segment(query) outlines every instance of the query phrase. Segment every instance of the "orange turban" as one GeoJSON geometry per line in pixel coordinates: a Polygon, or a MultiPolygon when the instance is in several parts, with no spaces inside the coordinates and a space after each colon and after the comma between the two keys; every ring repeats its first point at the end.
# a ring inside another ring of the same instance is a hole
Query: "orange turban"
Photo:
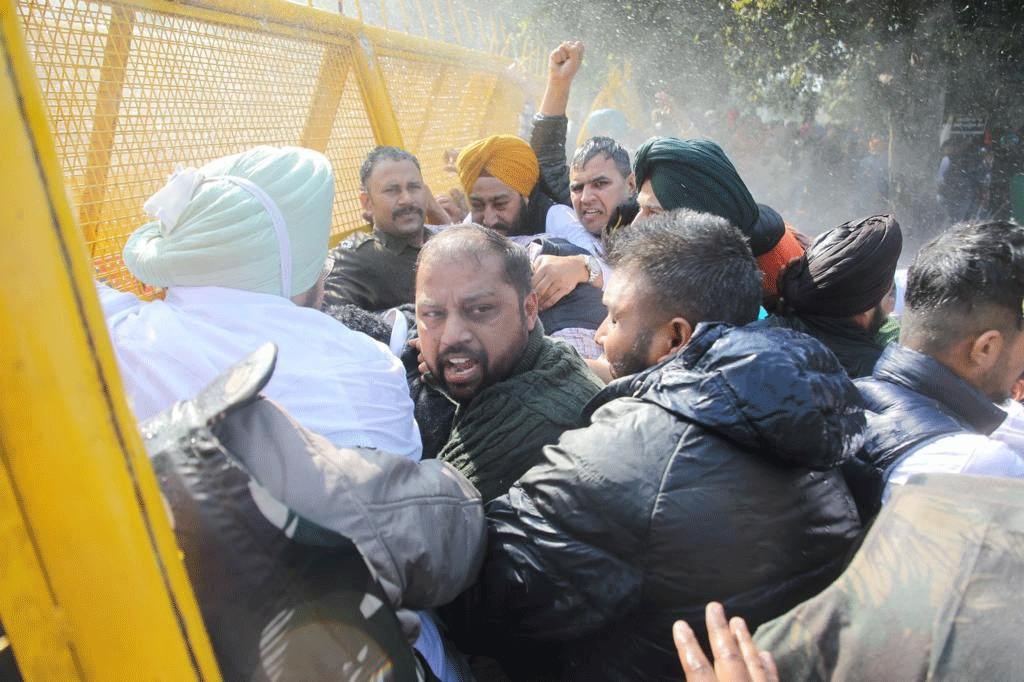
{"type": "Polygon", "coordinates": [[[762,281],[764,292],[772,296],[777,296],[777,285],[779,273],[790,260],[800,257],[804,252],[791,227],[787,223],[784,235],[771,250],[755,259],[764,276],[762,281]]]}
{"type": "Polygon", "coordinates": [[[512,135],[495,135],[475,142],[463,149],[456,160],[457,171],[466,194],[470,194],[476,181],[484,170],[513,189],[524,197],[528,197],[537,183],[540,175],[539,163],[533,150],[524,140],[512,135]]]}

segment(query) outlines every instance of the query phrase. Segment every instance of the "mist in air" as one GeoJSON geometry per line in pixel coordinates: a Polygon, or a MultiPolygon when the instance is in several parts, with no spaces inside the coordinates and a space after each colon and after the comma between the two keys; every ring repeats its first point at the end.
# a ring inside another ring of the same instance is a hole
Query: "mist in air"
{"type": "MultiPolygon", "coordinates": [[[[441,14],[444,22],[417,21],[413,0],[362,1],[363,20],[417,33],[479,49],[494,48],[493,26],[500,25],[502,49],[521,63],[509,77],[521,77],[534,107],[541,100],[546,54],[565,39],[582,39],[587,51],[570,99],[569,155],[580,134],[610,133],[631,150],[651,135],[711,138],[726,150],[757,201],[770,205],[799,230],[813,236],[853,218],[884,212],[894,212],[904,226],[906,259],[923,243],[957,219],[1012,218],[1011,177],[1024,171],[1024,16],[1015,0],[867,0],[863,2],[775,0],[486,0],[419,0],[427,16],[441,14]],[[616,113],[600,117],[590,131],[585,122],[594,109],[615,109],[616,113]],[[604,131],[609,119],[621,122],[604,131]]],[[[341,12],[356,16],[355,0],[342,0],[341,12]]]]}

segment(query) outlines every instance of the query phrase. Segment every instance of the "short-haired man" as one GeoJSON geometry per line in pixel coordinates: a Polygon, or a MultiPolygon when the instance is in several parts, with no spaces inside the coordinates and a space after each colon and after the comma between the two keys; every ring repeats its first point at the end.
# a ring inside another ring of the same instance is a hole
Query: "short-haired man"
{"type": "Polygon", "coordinates": [[[446,614],[468,648],[479,646],[515,670],[512,679],[532,679],[539,668],[558,680],[626,680],[679,679],[668,633],[677,618],[702,633],[704,605],[714,598],[755,627],[824,588],[841,571],[844,555],[861,530],[857,511],[837,465],[858,447],[865,420],[856,390],[832,354],[813,338],[787,329],[743,327],[756,317],[761,296],[759,272],[743,235],[722,218],[682,210],[616,232],[608,256],[615,269],[605,293],[609,314],[598,335],[618,379],[587,405],[588,426],[566,432],[508,493],[487,505],[488,547],[480,582],[446,614]]]}
{"type": "Polygon", "coordinates": [[[584,46],[581,41],[567,41],[560,44],[549,56],[549,77],[539,111],[534,117],[530,143],[537,156],[541,171],[541,189],[559,203],[571,203],[579,219],[588,232],[600,239],[616,207],[636,194],[636,186],[628,152],[616,141],[608,137],[591,137],[576,150],[570,164],[566,169],[567,105],[572,82],[583,61],[584,46]]]}
{"type": "Polygon", "coordinates": [[[1008,416],[998,405],[1010,398],[1012,387],[1024,371],[1024,335],[1022,317],[1024,294],[1024,227],[1000,222],[975,225],[959,225],[922,247],[908,273],[900,342],[886,348],[871,376],[856,381],[869,409],[867,439],[860,457],[873,465],[885,482],[884,498],[916,472],[955,473],[1024,477],[1024,457],[1001,440],[997,430],[1008,416]]]}
{"type": "Polygon", "coordinates": [[[891,215],[879,215],[846,223],[818,236],[801,257],[791,261],[779,275],[778,288],[781,310],[762,323],[789,327],[812,335],[834,352],[852,379],[870,375],[884,348],[875,338],[895,306],[894,277],[902,246],[902,234],[898,223],[891,215]]]}
{"type": "Polygon", "coordinates": [[[591,137],[576,150],[570,165],[570,194],[573,207],[585,228],[598,238],[602,236],[617,206],[628,200],[636,194],[635,176],[632,171],[628,152],[613,139],[606,137],[591,137]]]}
{"type": "Polygon", "coordinates": [[[129,400],[138,419],[147,419],[176,401],[191,397],[219,373],[268,340],[278,345],[277,368],[264,393],[279,402],[304,426],[342,447],[370,447],[416,459],[421,455],[421,444],[400,362],[383,347],[320,312],[335,179],[328,160],[318,152],[298,147],[260,147],[177,172],[144,206],[155,220],[137,229],[128,239],[123,254],[126,266],[142,283],[167,288],[165,299],[148,302],[100,285],[100,297],[129,400]]]}
{"type": "Polygon", "coordinates": [[[585,404],[602,386],[573,349],[545,336],[538,315],[537,295],[532,291],[530,263],[525,249],[492,230],[474,225],[459,225],[435,235],[421,251],[416,283],[416,315],[420,352],[429,372],[421,379],[414,349],[405,356],[411,370],[412,388],[427,445],[426,457],[434,456],[455,466],[475,484],[486,501],[505,492],[520,475],[541,459],[541,447],[556,440],[565,429],[574,427],[585,404]]]}
{"type": "Polygon", "coordinates": [[[335,263],[325,282],[325,306],[353,304],[365,310],[380,311],[412,302],[414,297],[415,262],[428,233],[424,223],[430,194],[423,180],[418,158],[406,151],[392,146],[378,146],[367,155],[360,170],[360,200],[363,210],[372,220],[372,232],[358,232],[347,238],[331,251],[335,263]]]}

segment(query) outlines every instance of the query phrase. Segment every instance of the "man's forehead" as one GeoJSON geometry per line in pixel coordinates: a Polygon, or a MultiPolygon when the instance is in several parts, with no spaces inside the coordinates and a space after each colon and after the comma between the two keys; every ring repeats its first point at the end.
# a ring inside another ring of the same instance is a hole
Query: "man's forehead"
{"type": "Polygon", "coordinates": [[[515,198],[520,196],[517,191],[499,179],[492,176],[480,176],[474,184],[470,194],[470,199],[473,200],[485,201],[504,197],[515,198]]]}
{"type": "Polygon", "coordinates": [[[370,181],[389,179],[395,179],[398,177],[406,177],[411,176],[416,179],[421,180],[422,176],[421,170],[412,161],[405,159],[398,160],[388,159],[381,159],[374,167],[370,175],[370,181]]]}
{"type": "Polygon", "coordinates": [[[645,274],[632,267],[616,268],[612,273],[603,298],[606,306],[621,311],[640,306],[648,293],[649,280],[645,274]]]}
{"type": "Polygon", "coordinates": [[[505,281],[499,256],[491,252],[456,251],[431,256],[421,262],[417,272],[417,295],[422,288],[424,295],[439,296],[452,289],[460,288],[460,298],[464,293],[497,292],[504,286],[511,286],[505,281]]]}

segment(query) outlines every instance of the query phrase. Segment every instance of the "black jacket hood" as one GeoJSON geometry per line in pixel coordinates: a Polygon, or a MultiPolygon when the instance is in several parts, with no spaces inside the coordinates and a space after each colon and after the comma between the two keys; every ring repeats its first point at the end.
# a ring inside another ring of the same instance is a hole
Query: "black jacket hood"
{"type": "Polygon", "coordinates": [[[700,424],[742,448],[758,451],[784,466],[803,466],[816,470],[831,469],[858,451],[863,443],[865,424],[861,395],[831,352],[811,336],[783,328],[734,327],[723,323],[703,323],[698,325],[688,343],[679,353],[641,373],[613,382],[588,405],[586,417],[611,398],[629,396],[659,405],[680,418],[700,424]]]}

